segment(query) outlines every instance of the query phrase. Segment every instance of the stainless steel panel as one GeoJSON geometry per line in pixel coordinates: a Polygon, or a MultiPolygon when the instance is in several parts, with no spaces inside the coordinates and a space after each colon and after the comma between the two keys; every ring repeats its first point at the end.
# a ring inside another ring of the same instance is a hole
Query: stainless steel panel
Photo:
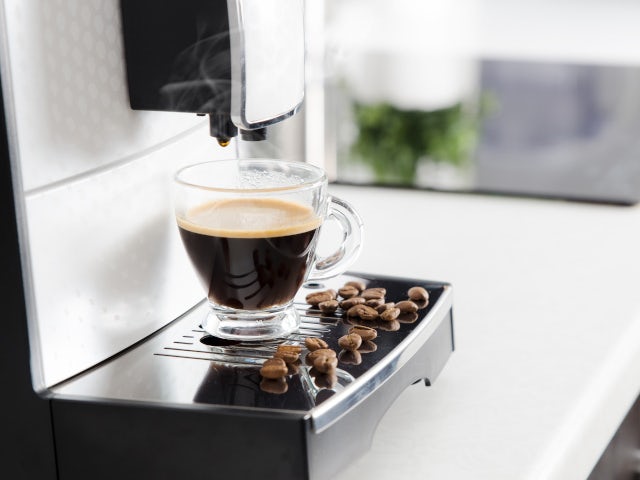
{"type": "MultiPolygon", "coordinates": [[[[4,0],[6,12],[6,34],[11,76],[3,80],[12,83],[14,97],[21,170],[25,189],[29,191],[126,160],[190,130],[206,124],[204,120],[191,114],[148,112],[135,112],[130,109],[126,85],[120,27],[119,4],[118,0],[4,0]]],[[[207,140],[203,134],[202,143],[207,140]]]]}
{"type": "Polygon", "coordinates": [[[172,172],[182,164],[211,158],[211,148],[200,143],[207,131],[200,131],[140,159],[113,169],[26,196],[26,206],[37,328],[41,343],[43,368],[46,385],[54,384],[112,355],[142,338],[183,313],[202,298],[203,294],[184,252],[174,222],[170,192],[172,172]]]}

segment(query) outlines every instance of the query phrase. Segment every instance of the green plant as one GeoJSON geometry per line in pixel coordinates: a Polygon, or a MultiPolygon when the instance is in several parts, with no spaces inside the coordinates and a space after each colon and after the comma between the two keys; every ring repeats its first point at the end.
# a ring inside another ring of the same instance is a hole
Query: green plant
{"type": "Polygon", "coordinates": [[[359,130],[357,138],[351,147],[352,159],[367,164],[372,168],[376,181],[386,183],[410,184],[414,181],[418,164],[427,158],[436,162],[445,162],[459,166],[468,161],[477,137],[477,115],[473,115],[461,102],[451,107],[432,111],[418,110],[402,110],[386,103],[367,105],[356,103],[354,107],[355,120],[359,130]]]}

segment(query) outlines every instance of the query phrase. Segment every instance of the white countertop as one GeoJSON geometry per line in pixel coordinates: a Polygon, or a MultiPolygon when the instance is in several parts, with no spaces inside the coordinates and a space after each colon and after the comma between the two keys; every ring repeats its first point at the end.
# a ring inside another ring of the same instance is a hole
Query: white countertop
{"type": "Polygon", "coordinates": [[[364,218],[366,235],[363,252],[351,270],[363,272],[450,282],[454,290],[454,322],[456,350],[431,388],[418,383],[403,392],[379,423],[370,451],[355,461],[335,479],[520,479],[586,479],[640,390],[640,208],[551,201],[333,185],[330,193],[351,202],[364,218]]]}

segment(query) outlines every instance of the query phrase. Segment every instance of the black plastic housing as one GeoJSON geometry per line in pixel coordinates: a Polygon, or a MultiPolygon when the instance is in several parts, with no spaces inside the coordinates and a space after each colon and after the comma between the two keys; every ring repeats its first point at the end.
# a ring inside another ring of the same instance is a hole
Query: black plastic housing
{"type": "Polygon", "coordinates": [[[137,110],[185,112],[211,115],[211,135],[220,138],[229,138],[237,135],[237,129],[230,119],[231,87],[231,66],[227,0],[120,0],[128,88],[131,108],[137,110]]]}

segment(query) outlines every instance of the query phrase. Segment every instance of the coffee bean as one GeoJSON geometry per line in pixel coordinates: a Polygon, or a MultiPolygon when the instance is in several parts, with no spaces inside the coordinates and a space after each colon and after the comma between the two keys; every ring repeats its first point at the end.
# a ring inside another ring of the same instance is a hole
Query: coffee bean
{"type": "Polygon", "coordinates": [[[338,339],[338,345],[345,350],[353,351],[358,349],[362,343],[362,337],[355,333],[350,333],[343,336],[338,339]]]}
{"type": "Polygon", "coordinates": [[[348,286],[355,287],[360,292],[365,291],[366,287],[365,283],[360,281],[347,281],[344,286],[348,286]]]}
{"type": "Polygon", "coordinates": [[[367,300],[374,299],[380,299],[385,297],[386,293],[386,289],[381,287],[377,287],[373,288],[369,288],[364,290],[360,295],[361,296],[367,300]]]}
{"type": "Polygon", "coordinates": [[[347,311],[347,315],[351,317],[358,317],[364,320],[372,320],[378,318],[378,312],[374,309],[363,304],[359,304],[352,307],[347,311]]]}
{"type": "Polygon", "coordinates": [[[428,291],[424,288],[419,286],[414,286],[407,291],[410,300],[416,301],[420,301],[425,302],[429,300],[429,295],[428,291]]]}
{"type": "Polygon", "coordinates": [[[376,308],[385,304],[385,302],[384,298],[379,298],[381,299],[370,299],[365,301],[365,305],[369,306],[373,308],[376,308]]]}
{"type": "Polygon", "coordinates": [[[294,362],[298,360],[299,358],[299,353],[293,351],[287,350],[283,350],[279,349],[274,353],[273,357],[276,358],[280,358],[285,361],[285,363],[289,364],[294,362]]]}
{"type": "Polygon", "coordinates": [[[335,371],[338,363],[337,356],[331,356],[323,355],[319,356],[313,360],[313,367],[321,373],[329,373],[335,371]]]}
{"type": "Polygon", "coordinates": [[[335,299],[335,291],[326,290],[324,291],[314,292],[307,295],[306,298],[306,302],[311,305],[316,306],[320,303],[323,302],[335,299]]]}
{"type": "Polygon", "coordinates": [[[377,332],[374,328],[358,325],[349,328],[349,333],[354,333],[360,336],[363,341],[374,340],[377,336],[377,332]]]}
{"type": "Polygon", "coordinates": [[[356,350],[354,351],[346,350],[342,350],[338,356],[338,361],[344,364],[359,365],[362,361],[362,356],[360,352],[356,350]]]}
{"type": "Polygon", "coordinates": [[[307,357],[308,357],[312,360],[319,357],[324,355],[326,357],[335,357],[336,355],[336,351],[331,349],[332,348],[321,348],[308,353],[307,357]]]}
{"type": "Polygon", "coordinates": [[[395,307],[399,309],[403,313],[410,313],[417,312],[418,308],[418,306],[412,301],[408,300],[405,300],[400,302],[396,303],[395,307]]]}
{"type": "Polygon", "coordinates": [[[300,345],[286,344],[279,344],[277,348],[278,351],[285,351],[299,354],[302,352],[302,348],[300,345]]]}
{"type": "Polygon", "coordinates": [[[347,310],[356,305],[361,304],[363,304],[367,301],[363,298],[358,296],[357,297],[353,297],[348,299],[346,299],[341,302],[340,301],[340,306],[343,310],[347,310]]]}
{"type": "Polygon", "coordinates": [[[286,363],[288,370],[287,374],[290,375],[294,375],[300,372],[301,361],[299,359],[294,362],[288,363],[287,364],[286,363]]]}
{"type": "Polygon", "coordinates": [[[420,309],[426,308],[429,304],[429,302],[428,300],[424,301],[417,300],[413,300],[414,302],[418,307],[420,309]]]}
{"type": "Polygon", "coordinates": [[[263,378],[260,383],[260,387],[262,391],[269,393],[276,394],[281,394],[285,393],[288,389],[288,384],[283,376],[278,378],[274,379],[263,378]]]}
{"type": "Polygon", "coordinates": [[[415,322],[419,318],[418,313],[414,312],[409,312],[405,313],[401,313],[398,317],[397,320],[402,323],[410,324],[415,322]]]}
{"type": "Polygon", "coordinates": [[[346,299],[354,297],[359,295],[359,293],[360,293],[358,289],[352,286],[346,286],[339,289],[338,293],[342,298],[346,299]]]}
{"type": "Polygon", "coordinates": [[[275,379],[280,378],[286,376],[288,369],[286,365],[285,361],[280,358],[270,358],[265,361],[260,369],[260,373],[263,378],[271,379],[275,379]]]}
{"type": "Polygon", "coordinates": [[[318,304],[318,308],[320,309],[323,314],[334,314],[337,309],[339,305],[338,301],[334,299],[330,300],[321,302],[318,304]]]}
{"type": "Polygon", "coordinates": [[[328,348],[328,344],[323,340],[319,338],[313,337],[307,337],[304,341],[306,347],[310,352],[320,349],[324,349],[328,348]]]}
{"type": "Polygon", "coordinates": [[[381,313],[388,309],[395,307],[395,303],[393,302],[387,302],[389,303],[384,303],[384,304],[377,307],[376,306],[376,310],[379,312],[377,313],[381,313]]]}
{"type": "Polygon", "coordinates": [[[309,352],[305,358],[305,362],[309,365],[313,365],[317,358],[328,357],[336,357],[336,351],[329,348],[320,348],[322,349],[312,351],[314,352],[309,352]]]}
{"type": "Polygon", "coordinates": [[[398,308],[394,307],[386,310],[380,314],[380,319],[387,322],[392,321],[397,319],[401,312],[402,311],[398,308]]]}

